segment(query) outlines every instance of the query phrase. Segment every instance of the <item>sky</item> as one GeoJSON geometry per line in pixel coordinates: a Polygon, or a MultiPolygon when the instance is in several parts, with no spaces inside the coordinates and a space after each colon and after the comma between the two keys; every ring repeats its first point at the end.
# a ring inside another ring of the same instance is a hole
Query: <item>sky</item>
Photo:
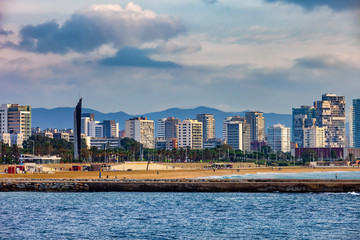
{"type": "Polygon", "coordinates": [[[259,110],[264,112],[291,113],[291,108],[303,105],[311,105],[326,92],[345,95],[348,106],[354,98],[360,98],[360,1],[356,0],[201,0],[141,0],[132,2],[119,0],[75,0],[50,1],[46,0],[0,0],[0,103],[16,103],[48,108],[75,106],[79,97],[83,97],[83,106],[105,112],[125,111],[131,115],[163,110],[171,107],[190,108],[201,106],[213,107],[225,111],[259,110]]]}

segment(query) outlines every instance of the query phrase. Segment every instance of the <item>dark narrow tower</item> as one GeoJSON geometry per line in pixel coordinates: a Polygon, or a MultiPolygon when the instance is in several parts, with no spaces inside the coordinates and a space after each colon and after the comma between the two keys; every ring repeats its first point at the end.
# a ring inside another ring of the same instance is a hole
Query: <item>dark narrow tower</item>
{"type": "Polygon", "coordinates": [[[75,109],[74,114],[74,159],[79,159],[79,157],[81,146],[81,113],[82,103],[82,99],[81,97],[75,109]]]}

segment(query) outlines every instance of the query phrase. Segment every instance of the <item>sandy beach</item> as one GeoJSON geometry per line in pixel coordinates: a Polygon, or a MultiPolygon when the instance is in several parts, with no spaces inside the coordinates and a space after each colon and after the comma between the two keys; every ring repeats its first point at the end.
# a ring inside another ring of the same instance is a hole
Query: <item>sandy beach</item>
{"type": "MultiPolygon", "coordinates": [[[[101,171],[101,178],[118,179],[124,178],[129,179],[173,179],[192,178],[231,175],[267,173],[289,173],[312,172],[346,171],[360,171],[360,168],[356,167],[318,167],[314,168],[306,167],[265,167],[263,166],[257,167],[253,164],[249,163],[234,163],[234,169],[204,169],[204,167],[209,166],[209,164],[199,163],[151,163],[149,166],[149,170],[146,171],[147,163],[140,163],[129,163],[114,165],[116,171],[101,171]]],[[[0,165],[0,178],[17,178],[40,179],[99,179],[99,171],[82,171],[78,172],[70,171],[64,171],[64,169],[69,169],[73,164],[45,164],[42,166],[52,170],[48,173],[37,173],[15,174],[5,174],[3,170],[10,165],[0,165]]],[[[84,166],[88,164],[80,164],[84,166]]]]}

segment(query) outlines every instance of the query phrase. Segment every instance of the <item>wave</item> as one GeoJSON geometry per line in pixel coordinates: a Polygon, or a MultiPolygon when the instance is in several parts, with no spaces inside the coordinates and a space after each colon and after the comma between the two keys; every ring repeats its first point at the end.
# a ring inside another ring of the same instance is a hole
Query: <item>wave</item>
{"type": "Polygon", "coordinates": [[[242,174],[237,174],[217,176],[200,177],[196,179],[262,179],[266,178],[273,179],[360,179],[360,171],[327,171],[325,172],[300,172],[294,173],[264,172],[259,172],[251,174],[252,173],[242,174]]]}

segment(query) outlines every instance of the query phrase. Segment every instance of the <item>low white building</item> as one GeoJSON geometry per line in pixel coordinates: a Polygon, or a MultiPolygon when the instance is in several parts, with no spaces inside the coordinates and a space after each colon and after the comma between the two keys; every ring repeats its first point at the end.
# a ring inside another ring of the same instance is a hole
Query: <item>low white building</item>
{"type": "Polygon", "coordinates": [[[121,147],[121,142],[120,144],[121,138],[91,138],[90,141],[90,146],[92,147],[94,146],[98,148],[99,149],[119,148],[121,147]]]}
{"type": "Polygon", "coordinates": [[[0,141],[4,142],[3,143],[3,144],[7,144],[9,146],[11,145],[11,141],[10,134],[8,133],[0,133],[0,141]]]}
{"type": "Polygon", "coordinates": [[[14,144],[21,148],[23,147],[24,135],[22,134],[15,134],[5,133],[1,133],[0,136],[0,141],[2,141],[4,145],[5,144],[6,144],[10,147],[14,145],[14,144]]]}

